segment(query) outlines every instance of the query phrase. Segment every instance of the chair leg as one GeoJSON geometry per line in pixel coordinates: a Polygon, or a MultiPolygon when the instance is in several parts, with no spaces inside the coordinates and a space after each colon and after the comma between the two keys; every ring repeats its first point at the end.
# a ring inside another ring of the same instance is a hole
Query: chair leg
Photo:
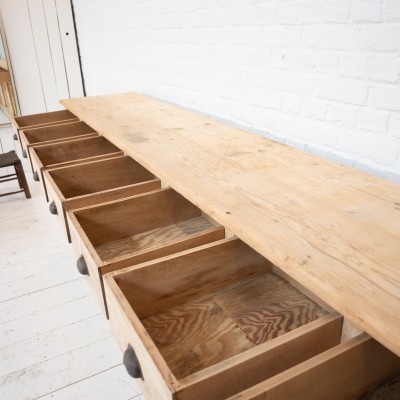
{"type": "Polygon", "coordinates": [[[21,161],[20,161],[15,165],[15,169],[20,187],[24,190],[26,198],[31,198],[31,194],[29,188],[24,172],[21,161]]]}
{"type": "Polygon", "coordinates": [[[17,178],[20,189],[24,189],[22,179],[21,181],[21,177],[20,175],[17,171],[17,169],[15,165],[14,167],[17,178]]]}
{"type": "Polygon", "coordinates": [[[23,182],[21,176],[22,174],[19,173],[19,169],[17,167],[19,163],[15,165],[14,166],[16,177],[16,178],[18,181],[18,182],[20,189],[24,189],[23,184],[23,182]]]}

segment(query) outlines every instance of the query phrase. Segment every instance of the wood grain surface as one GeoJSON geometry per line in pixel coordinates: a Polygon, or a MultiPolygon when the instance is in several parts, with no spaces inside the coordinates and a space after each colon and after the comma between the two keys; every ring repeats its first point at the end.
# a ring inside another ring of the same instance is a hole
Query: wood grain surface
{"type": "Polygon", "coordinates": [[[184,377],[255,346],[237,324],[231,319],[227,317],[223,309],[208,298],[190,302],[156,314],[143,320],[143,324],[156,344],[159,350],[177,379],[184,377]]]}
{"type": "Polygon", "coordinates": [[[272,273],[263,275],[253,279],[241,281],[237,285],[226,288],[213,296],[214,301],[224,309],[227,315],[237,323],[253,343],[260,344],[272,339],[298,327],[306,324],[328,313],[324,309],[280,277],[272,273]]]}
{"type": "Polygon", "coordinates": [[[207,295],[156,313],[142,320],[143,324],[158,347],[175,376],[179,379],[254,347],[315,320],[327,312],[279,277],[271,273],[261,275],[241,281],[207,295]]]}
{"type": "Polygon", "coordinates": [[[136,93],[112,95],[62,100],[64,106],[189,200],[256,250],[306,288],[310,290],[360,328],[400,355],[400,336],[397,331],[400,324],[400,245],[400,186],[244,131],[215,120],[136,93]]]}
{"type": "Polygon", "coordinates": [[[110,261],[114,258],[129,255],[136,252],[149,250],[149,249],[163,246],[167,244],[178,240],[215,227],[216,226],[202,216],[178,222],[177,223],[164,226],[123,238],[123,239],[105,243],[95,248],[100,258],[104,261],[110,261]]]}

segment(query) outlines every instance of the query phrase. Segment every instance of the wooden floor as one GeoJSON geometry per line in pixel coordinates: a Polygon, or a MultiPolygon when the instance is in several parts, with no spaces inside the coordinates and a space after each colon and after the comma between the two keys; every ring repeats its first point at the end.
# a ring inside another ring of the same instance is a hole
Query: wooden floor
{"type": "MultiPolygon", "coordinates": [[[[83,400],[145,400],[133,379],[128,376],[122,364],[122,354],[110,330],[109,324],[102,313],[85,279],[80,276],[75,267],[76,259],[71,246],[66,241],[55,217],[48,212],[48,205],[40,191],[39,184],[33,181],[29,166],[24,159],[24,167],[33,198],[27,200],[22,193],[0,198],[0,400],[31,400],[35,399],[70,400],[76,399],[83,400]]],[[[1,128],[1,139],[3,151],[9,150],[11,131],[1,128]]],[[[8,187],[15,187],[16,181],[0,184],[0,193],[7,191],[8,187]]]]}

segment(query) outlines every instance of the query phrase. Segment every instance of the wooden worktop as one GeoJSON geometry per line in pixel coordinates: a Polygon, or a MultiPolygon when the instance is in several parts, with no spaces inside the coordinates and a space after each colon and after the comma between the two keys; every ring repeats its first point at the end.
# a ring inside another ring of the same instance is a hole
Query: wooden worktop
{"type": "Polygon", "coordinates": [[[400,185],[357,171],[200,115],[136,93],[122,94],[64,100],[60,102],[68,109],[232,232],[271,261],[282,270],[383,344],[400,356],[400,185]]]}

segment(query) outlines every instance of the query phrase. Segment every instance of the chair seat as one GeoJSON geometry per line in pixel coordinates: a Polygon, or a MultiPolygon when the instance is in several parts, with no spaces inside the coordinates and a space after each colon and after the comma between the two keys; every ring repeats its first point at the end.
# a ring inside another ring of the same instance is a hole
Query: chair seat
{"type": "Polygon", "coordinates": [[[0,168],[9,167],[13,166],[15,170],[15,173],[11,173],[4,175],[0,176],[0,183],[7,182],[13,180],[18,180],[19,186],[21,190],[5,193],[0,193],[0,197],[14,194],[22,192],[25,192],[25,196],[28,198],[31,198],[29,187],[25,176],[22,164],[15,151],[10,151],[6,153],[0,154],[0,168]]]}
{"type": "Polygon", "coordinates": [[[19,159],[15,151],[9,151],[9,152],[2,154],[0,154],[0,168],[12,166],[16,165],[20,160],[19,159]]]}

